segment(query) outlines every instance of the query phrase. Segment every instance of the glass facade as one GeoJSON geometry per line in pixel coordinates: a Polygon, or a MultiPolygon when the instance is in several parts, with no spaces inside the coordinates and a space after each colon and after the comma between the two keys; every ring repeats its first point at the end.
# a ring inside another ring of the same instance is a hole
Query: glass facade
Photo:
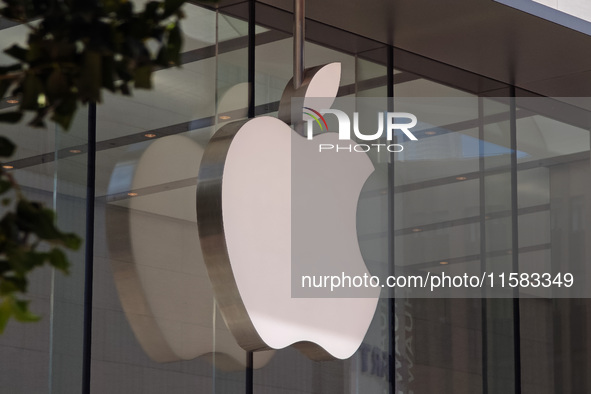
{"type": "MultiPolygon", "coordinates": [[[[27,195],[56,209],[61,228],[75,232],[94,245],[91,352],[84,353],[85,256],[83,250],[70,254],[72,268],[69,277],[45,268],[31,277],[32,310],[43,318],[35,324],[10,323],[0,338],[0,393],[81,393],[84,359],[90,359],[90,393],[390,393],[403,394],[450,393],[588,393],[591,389],[588,322],[591,305],[587,298],[559,298],[551,291],[539,288],[473,298],[414,298],[412,294],[380,299],[372,323],[358,351],[348,360],[312,361],[293,347],[249,354],[236,344],[216,305],[199,244],[195,208],[195,182],[205,147],[216,130],[231,121],[247,119],[249,114],[276,116],[283,91],[292,76],[292,15],[263,3],[239,2],[215,9],[187,3],[182,68],[163,69],[154,73],[154,91],[135,90],[132,98],[106,94],[96,113],[96,163],[88,162],[89,109],[80,110],[69,133],[51,125],[46,131],[2,124],[2,131],[20,147],[9,163],[27,195]],[[94,238],[87,234],[87,168],[95,165],[94,238]]],[[[307,21],[306,68],[339,61],[343,69],[338,97],[394,97],[394,107],[419,99],[425,112],[416,114],[426,125],[419,132],[421,147],[406,143],[403,155],[370,154],[376,170],[361,192],[358,209],[358,241],[369,269],[386,273],[399,269],[421,273],[480,273],[493,269],[533,274],[542,268],[552,273],[571,272],[579,281],[587,281],[591,240],[587,231],[591,218],[589,112],[567,100],[540,97],[464,71],[440,72],[440,64],[314,21],[307,21]],[[431,110],[442,103],[465,103],[459,108],[431,110]]],[[[5,46],[26,36],[23,25],[0,29],[0,42],[5,46]]],[[[1,111],[11,107],[3,101],[1,111]]]]}

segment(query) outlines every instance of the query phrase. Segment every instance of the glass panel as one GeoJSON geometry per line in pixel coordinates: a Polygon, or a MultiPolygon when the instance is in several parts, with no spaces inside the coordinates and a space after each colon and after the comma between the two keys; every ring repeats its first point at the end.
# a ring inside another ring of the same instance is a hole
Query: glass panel
{"type": "MultiPolygon", "coordinates": [[[[53,272],[50,268],[36,269],[29,278],[27,298],[31,300],[30,310],[41,318],[40,322],[25,324],[11,320],[0,337],[0,369],[4,372],[0,373],[0,387],[8,392],[25,392],[48,393],[54,377],[49,370],[52,363],[52,354],[49,337],[53,325],[52,300],[53,288],[52,284],[53,272]]],[[[56,172],[56,164],[51,153],[55,150],[56,133],[54,125],[49,125],[47,130],[34,129],[24,125],[12,125],[2,124],[2,135],[12,140],[17,146],[17,151],[5,164],[14,167],[10,170],[20,186],[26,198],[43,203],[47,207],[54,209],[57,201],[53,192],[56,172]],[[22,162],[29,157],[45,154],[49,154],[50,162],[43,164],[22,162]]],[[[68,227],[63,221],[59,224],[65,228],[72,227],[72,222],[68,227]]],[[[78,261],[73,261],[74,269],[79,268],[78,261]]],[[[0,215],[4,216],[5,208],[1,207],[0,215]]],[[[60,310],[64,311],[64,304],[60,302],[60,310]]],[[[59,272],[56,276],[64,276],[59,272]]],[[[61,346],[60,351],[66,350],[61,346]]],[[[60,219],[64,219],[61,212],[60,219]]],[[[6,104],[3,99],[1,104],[6,104]]]]}
{"type": "MultiPolygon", "coordinates": [[[[71,263],[70,275],[65,276],[55,271],[52,276],[52,324],[50,334],[51,357],[50,362],[50,393],[79,393],[82,386],[83,334],[85,255],[85,243],[77,252],[68,253],[71,263]]],[[[56,150],[57,154],[54,194],[58,225],[65,230],[77,233],[84,239],[86,223],[86,201],[88,110],[85,108],[77,113],[70,130],[66,133],[56,130],[56,150]]]]}
{"type": "MultiPolygon", "coordinates": [[[[397,328],[392,327],[397,315],[393,315],[395,300],[384,298],[379,300],[372,322],[360,348],[351,359],[350,379],[354,384],[349,393],[376,393],[389,392],[395,385],[390,383],[395,374],[397,363],[392,360],[394,346],[404,346],[405,322],[401,319],[397,328]]],[[[373,151],[368,154],[374,166],[374,171],[365,183],[360,195],[357,212],[357,234],[362,255],[369,270],[372,275],[386,276],[391,270],[391,260],[389,255],[390,239],[388,232],[390,223],[389,214],[388,176],[389,158],[387,153],[373,151]]],[[[382,47],[357,55],[356,60],[356,72],[355,91],[351,91],[351,96],[362,97],[385,98],[377,101],[382,103],[383,107],[387,107],[387,67],[370,59],[387,59],[387,47],[382,47]]],[[[360,128],[376,129],[375,120],[365,117],[361,122],[360,128]]],[[[356,111],[362,115],[366,109],[362,106],[366,103],[360,100],[357,104],[356,111]]]]}
{"type": "MultiPolygon", "coordinates": [[[[518,100],[519,111],[526,110],[529,115],[518,122],[518,149],[528,154],[519,162],[518,185],[520,213],[519,221],[520,271],[532,273],[542,271],[556,274],[570,272],[579,283],[588,283],[589,278],[588,267],[590,238],[588,228],[591,193],[588,180],[590,175],[589,152],[590,144],[588,127],[577,120],[589,114],[579,108],[562,105],[561,99],[523,99],[518,100]]],[[[588,371],[590,350],[588,344],[589,299],[552,299],[552,292],[546,289],[524,292],[534,297],[520,299],[522,387],[524,393],[587,392],[591,387],[588,371]]],[[[573,105],[582,104],[581,99],[568,99],[573,105]]]]}
{"type": "MultiPolygon", "coordinates": [[[[494,270],[495,274],[514,272],[512,250],[512,232],[517,230],[512,228],[512,209],[511,134],[511,99],[492,100],[479,98],[482,119],[481,132],[483,141],[480,145],[481,159],[480,163],[482,188],[480,217],[485,222],[481,226],[483,230],[482,250],[484,254],[481,258],[482,270],[489,272],[494,270]],[[500,114],[498,121],[488,122],[484,120],[500,114]]],[[[486,325],[483,329],[484,352],[483,356],[486,390],[490,393],[512,393],[515,389],[515,348],[517,341],[514,337],[514,300],[510,298],[493,298],[492,291],[496,292],[496,296],[511,297],[511,289],[495,289],[485,289],[486,298],[482,300],[483,309],[486,325]]]]}
{"type": "Polygon", "coordinates": [[[386,68],[387,51],[386,47],[384,47],[361,53],[356,56],[356,84],[355,97],[387,97],[387,66],[386,68]],[[382,64],[376,63],[375,58],[382,60],[382,64]]]}
{"type": "MultiPolygon", "coordinates": [[[[216,86],[217,97],[216,118],[216,125],[212,133],[221,128],[228,123],[247,118],[249,102],[248,59],[248,22],[226,15],[226,9],[221,9],[218,13],[219,42],[216,66],[217,73],[216,86]],[[231,30],[239,41],[241,45],[225,48],[221,32],[226,30],[231,30]]],[[[212,344],[214,352],[213,356],[212,379],[212,393],[245,393],[247,360],[247,353],[237,345],[226,326],[217,307],[214,307],[212,311],[214,315],[212,344]],[[228,352],[228,342],[232,343],[231,356],[236,360],[229,365],[224,362],[228,352]]],[[[254,357],[254,363],[257,367],[266,364],[267,357],[257,353],[254,357]]],[[[234,12],[240,10],[246,15],[248,5],[244,3],[230,8],[234,12]]],[[[258,29],[255,33],[262,34],[265,29],[258,29]]]]}
{"type": "MultiPolygon", "coordinates": [[[[78,252],[66,252],[71,263],[69,276],[46,268],[36,270],[30,277],[28,296],[31,300],[30,309],[41,318],[41,322],[26,324],[11,321],[0,338],[0,387],[6,392],[65,393],[79,393],[81,385],[84,252],[84,244],[78,252]]],[[[69,132],[62,132],[53,122],[47,122],[47,129],[28,128],[26,122],[16,125],[1,124],[2,134],[17,144],[17,150],[7,164],[13,167],[12,172],[28,200],[37,201],[56,211],[58,225],[62,230],[75,233],[84,238],[85,226],[87,111],[83,107],[77,113],[69,132]]],[[[24,25],[0,30],[0,40],[5,48],[15,42],[22,42],[28,30],[24,25]]],[[[3,98],[0,103],[0,110],[8,112],[18,105],[3,98]]],[[[4,54],[0,54],[0,61],[4,64],[14,63],[4,54]]]]}
{"type": "MultiPolygon", "coordinates": [[[[477,125],[479,117],[477,99],[461,91],[450,92],[456,97],[436,98],[449,92],[449,88],[424,80],[396,83],[396,78],[407,73],[400,73],[395,76],[394,92],[395,96],[394,107],[396,111],[413,113],[420,120],[415,134],[419,139],[418,144],[400,135],[397,143],[404,145],[404,151],[396,155],[394,162],[394,186],[395,222],[394,243],[396,274],[445,273],[449,275],[479,273],[480,236],[479,221],[479,138],[477,125]]],[[[414,298],[412,289],[396,292],[397,340],[397,381],[396,392],[409,393],[445,392],[464,393],[482,393],[482,308],[480,299],[442,299],[414,298]]]]}
{"type": "Polygon", "coordinates": [[[204,146],[212,135],[216,121],[217,82],[216,34],[225,38],[220,45],[241,37],[240,29],[236,30],[226,23],[217,30],[217,12],[187,4],[186,35],[182,68],[163,69],[154,73],[154,91],[135,90],[132,97],[106,95],[104,104],[98,107],[97,116],[98,151],[97,155],[94,299],[92,381],[92,392],[161,393],[212,392],[218,381],[213,364],[225,364],[228,368],[242,370],[244,363],[243,351],[233,346],[239,357],[223,356],[231,351],[219,348],[220,337],[232,339],[214,317],[215,309],[211,287],[202,261],[195,221],[195,183],[204,146]]]}
{"type": "Polygon", "coordinates": [[[272,30],[267,33],[273,40],[273,41],[256,46],[255,59],[256,80],[255,93],[255,101],[257,108],[261,108],[260,113],[271,116],[277,116],[277,112],[280,100],[286,85],[293,76],[293,53],[292,49],[293,41],[289,35],[276,30],[272,30]]]}

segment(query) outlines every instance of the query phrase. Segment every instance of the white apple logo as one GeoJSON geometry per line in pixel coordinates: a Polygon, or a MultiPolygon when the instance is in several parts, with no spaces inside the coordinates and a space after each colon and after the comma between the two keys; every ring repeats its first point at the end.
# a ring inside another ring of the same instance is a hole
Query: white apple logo
{"type": "MultiPolygon", "coordinates": [[[[312,144],[277,118],[261,117],[246,121],[231,123],[218,130],[205,149],[198,177],[197,194],[197,219],[202,250],[218,304],[225,320],[240,346],[249,351],[283,348],[292,344],[313,359],[348,358],[358,349],[374,316],[380,289],[369,289],[365,298],[292,298],[292,263],[328,263],[349,275],[362,275],[368,272],[360,253],[356,235],[356,206],[362,186],[374,169],[366,154],[356,152],[318,153],[318,143],[339,144],[338,133],[326,133],[315,137],[312,144]]],[[[304,89],[292,93],[301,97],[328,97],[327,102],[330,106],[336,95],[340,78],[340,63],[331,63],[306,75],[304,89]]],[[[287,105],[283,102],[283,115],[288,114],[287,105]]]]}
{"type": "MultiPolygon", "coordinates": [[[[145,352],[155,361],[164,362],[192,359],[204,355],[214,360],[216,366],[226,370],[242,370],[246,362],[245,352],[238,345],[222,320],[212,321],[215,309],[213,293],[198,242],[194,200],[196,186],[194,181],[204,149],[190,138],[176,135],[157,139],[139,156],[131,151],[121,159],[113,172],[109,186],[109,196],[123,197],[107,203],[107,233],[111,264],[118,293],[126,316],[135,335],[145,352]],[[126,194],[130,191],[138,194],[132,198],[126,194]]],[[[274,353],[265,351],[254,358],[254,368],[265,366],[274,353]]]]}

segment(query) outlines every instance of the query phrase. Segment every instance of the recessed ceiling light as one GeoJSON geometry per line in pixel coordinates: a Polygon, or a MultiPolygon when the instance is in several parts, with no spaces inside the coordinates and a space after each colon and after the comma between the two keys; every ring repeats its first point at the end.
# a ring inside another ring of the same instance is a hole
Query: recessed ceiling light
{"type": "Polygon", "coordinates": [[[68,151],[71,153],[77,154],[82,152],[81,151],[81,150],[76,149],[72,149],[68,151]]]}
{"type": "Polygon", "coordinates": [[[446,261],[442,261],[438,264],[443,265],[447,265],[450,264],[446,261]]]}
{"type": "Polygon", "coordinates": [[[223,115],[219,116],[219,119],[222,120],[227,120],[231,119],[231,117],[226,115],[223,115]]]}
{"type": "Polygon", "coordinates": [[[11,165],[3,165],[2,167],[5,169],[12,169],[15,168],[11,165]]]}
{"type": "Polygon", "coordinates": [[[156,134],[152,133],[146,133],[144,136],[148,138],[152,138],[156,137],[156,134]]]}
{"type": "Polygon", "coordinates": [[[19,103],[19,100],[18,99],[10,98],[8,99],[6,99],[6,103],[11,104],[15,104],[19,103]]]}
{"type": "Polygon", "coordinates": [[[462,180],[466,180],[468,178],[463,176],[459,176],[457,177],[456,178],[456,179],[462,181],[462,180]]]}
{"type": "Polygon", "coordinates": [[[134,197],[138,195],[138,193],[134,192],[130,192],[126,194],[129,195],[127,196],[134,197]]]}
{"type": "Polygon", "coordinates": [[[428,135],[435,135],[438,133],[435,131],[426,131],[425,134],[428,135]]]}

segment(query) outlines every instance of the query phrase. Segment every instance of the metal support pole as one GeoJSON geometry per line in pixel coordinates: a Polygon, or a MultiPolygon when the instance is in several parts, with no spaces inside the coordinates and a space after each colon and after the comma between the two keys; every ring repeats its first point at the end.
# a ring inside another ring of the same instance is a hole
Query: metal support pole
{"type": "MultiPolygon", "coordinates": [[[[248,79],[249,87],[248,110],[248,118],[255,118],[255,74],[256,32],[256,5],[255,0],[249,0],[248,45],[248,79]]],[[[254,394],[254,357],[253,352],[247,351],[246,356],[245,383],[245,394],[254,394]]]]}
{"type": "Polygon", "coordinates": [[[298,89],[302,85],[304,68],[304,53],[305,31],[305,0],[294,0],[294,16],[293,37],[294,41],[293,50],[294,50],[293,57],[293,75],[294,89],[298,89]]]}
{"type": "MultiPolygon", "coordinates": [[[[487,264],[486,227],[486,199],[485,174],[486,170],[484,157],[485,151],[484,109],[484,98],[479,96],[478,101],[479,156],[479,210],[480,232],[480,264],[481,272],[486,272],[487,268],[487,264]]],[[[489,394],[489,365],[488,361],[489,355],[488,312],[488,307],[487,292],[484,288],[482,291],[481,308],[482,347],[482,394],[489,394]]]]}
{"type": "MultiPolygon", "coordinates": [[[[394,163],[395,153],[390,152],[387,165],[388,181],[388,193],[387,197],[388,201],[388,269],[389,275],[395,275],[395,257],[394,253],[395,241],[394,237],[395,231],[395,219],[394,188],[395,184],[394,179],[394,163]]],[[[396,334],[394,330],[396,319],[396,302],[395,295],[393,292],[388,295],[389,313],[389,368],[388,374],[390,386],[389,393],[396,394],[396,334]]],[[[387,56],[387,104],[388,113],[394,111],[393,99],[394,97],[394,55],[392,46],[386,46],[387,56]]]]}
{"type": "Polygon", "coordinates": [[[96,155],[96,103],[88,103],[88,135],[87,168],[86,213],[85,273],[84,288],[83,354],[82,367],[82,394],[90,394],[91,389],[92,339],[92,310],[93,302],[94,236],[94,227],[95,223],[94,214],[95,193],[96,155]]]}
{"type": "Polygon", "coordinates": [[[246,354],[246,363],[245,390],[245,394],[254,394],[254,357],[253,352],[248,351],[246,354]]]}
{"type": "MultiPolygon", "coordinates": [[[[516,93],[515,86],[511,85],[510,90],[510,135],[511,157],[511,213],[512,235],[512,272],[519,273],[519,257],[518,220],[518,194],[517,190],[518,186],[517,178],[518,174],[517,169],[517,142],[516,93]]],[[[515,288],[513,302],[513,326],[514,354],[515,394],[521,394],[521,344],[520,329],[520,309],[519,288],[515,288]]]]}

